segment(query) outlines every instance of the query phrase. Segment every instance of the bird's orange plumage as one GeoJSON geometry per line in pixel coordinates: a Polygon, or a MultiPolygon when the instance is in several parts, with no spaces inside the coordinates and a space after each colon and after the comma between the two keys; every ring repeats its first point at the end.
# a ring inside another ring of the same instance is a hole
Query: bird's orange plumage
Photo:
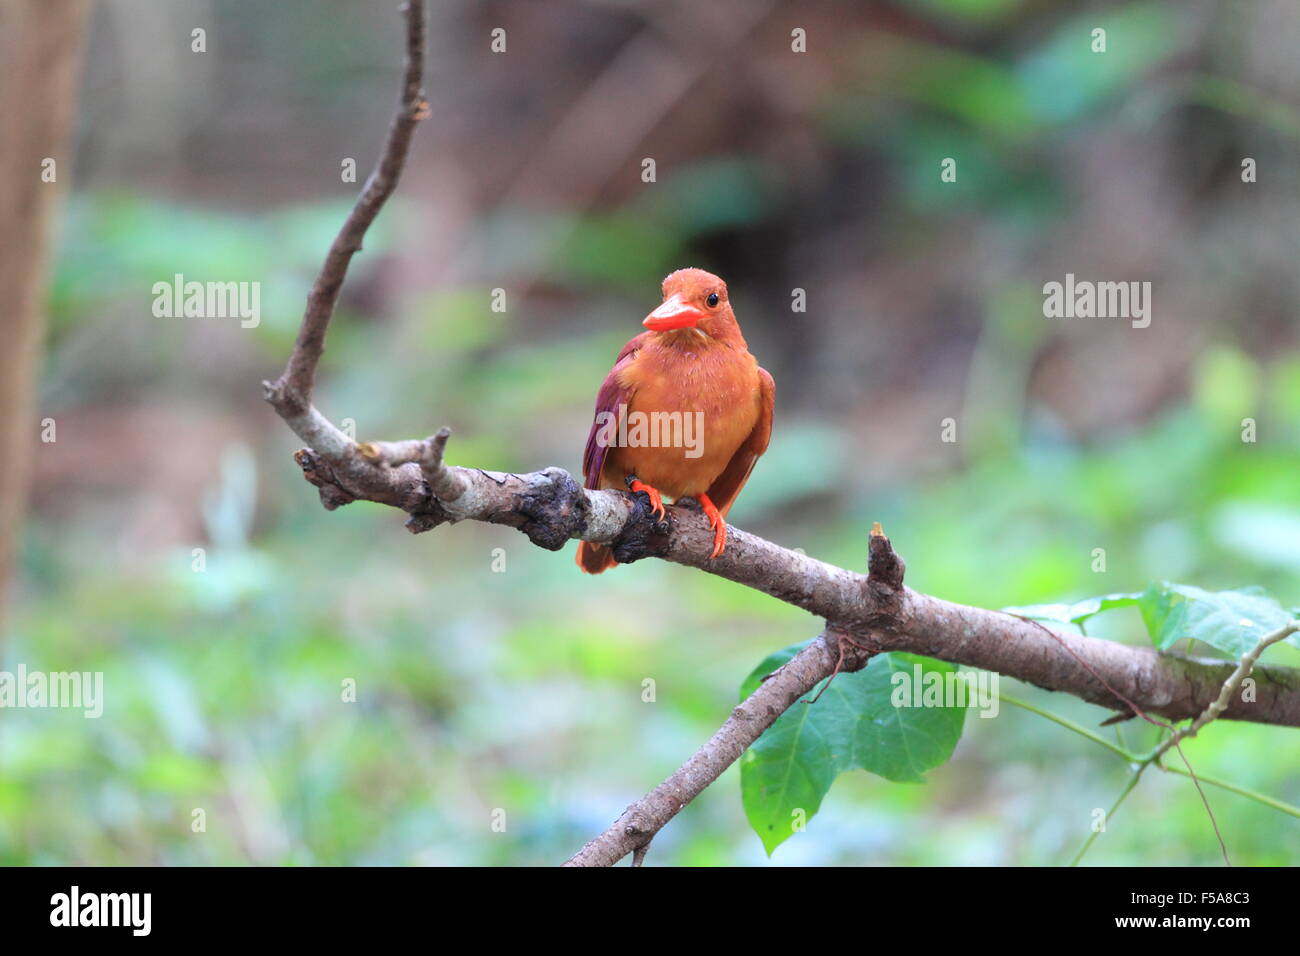
{"type": "MultiPolygon", "coordinates": [[[[749,352],[729,302],[725,282],[704,270],[690,268],[671,273],[663,282],[664,303],[644,320],[649,330],[625,344],[597,396],[596,415],[584,455],[584,472],[588,489],[623,488],[633,476],[655,503],[659,493],[672,498],[697,497],[715,527],[715,556],[725,548],[725,516],[769,443],[774,407],[774,382],[749,352]],[[684,423],[681,430],[662,429],[658,436],[690,437],[690,443],[638,443],[634,424],[656,421],[684,423]]],[[[586,573],[599,573],[616,564],[609,547],[580,541],[577,561],[586,573]]]]}

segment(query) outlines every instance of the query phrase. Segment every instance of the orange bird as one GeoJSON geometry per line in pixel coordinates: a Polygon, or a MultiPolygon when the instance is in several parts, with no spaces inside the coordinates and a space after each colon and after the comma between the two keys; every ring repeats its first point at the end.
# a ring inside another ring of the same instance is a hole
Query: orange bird
{"type": "MultiPolygon", "coordinates": [[[[644,319],[646,331],[626,343],[597,394],[594,421],[582,460],[587,489],[627,488],[647,495],[657,517],[664,518],[663,498],[693,497],[699,502],[714,531],[713,558],[724,552],[726,541],[725,517],[769,442],[774,410],[775,382],[750,354],[729,302],[727,287],[719,277],[699,269],[685,268],[668,275],[662,283],[663,303],[644,319]]],[[[609,547],[580,541],[576,561],[586,573],[597,574],[617,564],[609,547]]]]}

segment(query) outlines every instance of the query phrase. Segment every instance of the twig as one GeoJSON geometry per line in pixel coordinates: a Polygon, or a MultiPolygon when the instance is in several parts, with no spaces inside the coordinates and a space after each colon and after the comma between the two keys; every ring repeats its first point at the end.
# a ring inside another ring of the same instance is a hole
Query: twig
{"type": "MultiPolygon", "coordinates": [[[[1109,691],[1127,706],[1127,712],[1120,715],[1119,719],[1127,719],[1134,715],[1162,729],[1170,731],[1171,737],[1167,747],[1176,747],[1181,758],[1205,808],[1226,864],[1230,865],[1227,848],[1209,800],[1190,762],[1179,744],[1180,734],[1171,724],[1152,717],[1134,702],[1114,689],[1105,679],[1071,651],[1071,655],[1076,657],[1081,665],[1109,691]]],[[[1129,784],[1116,803],[1116,809],[1138,781],[1150,762],[1150,758],[1137,767],[1129,784]]],[[[1077,865],[1096,838],[1096,830],[1089,837],[1070,865],[1077,865]]],[[[1071,650],[1060,637],[1032,619],[1023,617],[1019,619],[1030,621],[1050,634],[1054,634],[1066,649],[1071,650]]],[[[1117,719],[1112,717],[1107,724],[1117,719]]]]}
{"type": "MultiPolygon", "coordinates": [[[[1171,731],[1171,735],[1146,756],[1137,756],[1062,718],[1005,695],[1001,699],[1039,714],[1091,739],[1126,758],[1133,766],[1129,781],[1112,809],[1111,814],[1135,786],[1147,768],[1154,764],[1163,770],[1183,774],[1192,780],[1207,812],[1226,864],[1231,865],[1226,845],[1201,782],[1227,789],[1293,815],[1300,816],[1300,810],[1282,802],[1231,784],[1198,776],[1181,747],[1182,741],[1196,735],[1203,727],[1223,714],[1265,649],[1300,630],[1300,620],[1294,620],[1266,635],[1244,655],[1222,686],[1218,695],[1188,726],[1177,729],[1163,722],[1146,717],[1151,723],[1171,731]],[[1187,770],[1163,766],[1161,759],[1170,749],[1177,749],[1187,770]]],[[[1077,865],[1096,839],[1095,830],[1076,854],[1071,865],[1077,865]]],[[[1141,716],[1146,716],[1130,704],[1131,708],[1141,716]]]]}
{"type": "Polygon", "coordinates": [[[1187,726],[1176,731],[1173,736],[1158,748],[1151,759],[1158,761],[1169,749],[1179,746],[1183,740],[1193,737],[1207,724],[1224,714],[1244,681],[1251,673],[1264,650],[1300,630],[1300,620],[1294,620],[1266,635],[1249,651],[1242,657],[1235,670],[1224,683],[1218,696],[1187,726]]]}
{"type": "MultiPolygon", "coordinates": [[[[452,430],[444,426],[434,436],[421,440],[408,440],[396,442],[367,442],[358,446],[359,454],[370,463],[391,467],[409,463],[418,464],[433,496],[445,505],[454,503],[466,492],[466,484],[455,471],[444,464],[445,446],[452,430]]],[[[477,469],[481,475],[488,476],[482,469],[477,469]]]]}
{"type": "Polygon", "coordinates": [[[831,674],[835,667],[837,651],[824,633],[775,672],[735,709],[714,735],[679,769],[648,794],[630,805],[608,829],[588,843],[564,865],[569,866],[609,866],[644,847],[683,808],[715,780],[788,708],[831,674]]]}
{"type": "Polygon", "coordinates": [[[1209,816],[1226,865],[1232,866],[1226,845],[1207,796],[1181,745],[1183,740],[1195,736],[1203,727],[1223,714],[1246,678],[1252,671],[1259,657],[1266,648],[1300,630],[1300,620],[1290,622],[1265,636],[1249,651],[1243,656],[1236,669],[1224,684],[1218,697],[1196,718],[1188,725],[1175,731],[1171,737],[1157,749],[1148,761],[1159,765],[1162,757],[1171,749],[1176,748],[1198,793],[1209,816]]]}
{"type": "Polygon", "coordinates": [[[405,74],[398,108],[391,123],[382,156],[366,182],[348,217],[333,242],[311,289],[299,334],[285,370],[276,382],[264,383],[267,399],[285,419],[307,416],[312,401],[316,370],[323,352],[326,332],[352,257],[361,248],[366,232],[397,185],[417,123],[428,116],[429,108],[422,89],[425,30],[424,0],[408,0],[403,7],[407,24],[405,74]]]}
{"type": "MultiPolygon", "coordinates": [[[[1201,782],[1247,798],[1270,808],[1300,819],[1300,808],[1272,797],[1230,782],[1201,774],[1197,776],[1201,782]]],[[[1177,767],[1162,765],[1158,768],[1165,772],[1186,776],[1190,776],[1187,771],[1177,767]]]]}
{"type": "MultiPolygon", "coordinates": [[[[1130,764],[1139,764],[1145,757],[1130,752],[1123,743],[1115,744],[1074,722],[1001,691],[997,698],[1004,703],[1008,703],[1049,720],[1071,731],[1096,743],[1120,757],[1130,764]]],[[[1197,778],[1203,783],[1223,789],[1300,819],[1300,808],[1275,798],[1230,782],[1197,773],[1197,778]]],[[[1157,767],[1164,772],[1192,777],[1188,771],[1180,768],[1161,764],[1157,767]]]]}
{"type": "MultiPolygon", "coordinates": [[[[1103,826],[1108,825],[1111,819],[1127,797],[1135,788],[1146,766],[1145,764],[1130,772],[1127,784],[1105,815],[1103,826]]],[[[1093,829],[1070,863],[1071,867],[1078,866],[1086,853],[1092,845],[1101,831],[1093,829]]]]}

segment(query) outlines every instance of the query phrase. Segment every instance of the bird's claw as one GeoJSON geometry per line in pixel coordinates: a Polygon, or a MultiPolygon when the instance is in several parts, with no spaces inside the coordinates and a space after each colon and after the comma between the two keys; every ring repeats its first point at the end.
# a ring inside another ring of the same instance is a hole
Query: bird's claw
{"type": "Polygon", "coordinates": [[[651,511],[655,518],[658,530],[662,533],[667,533],[666,511],[661,493],[653,487],[641,481],[634,476],[628,476],[625,482],[632,493],[645,493],[651,506],[651,511]]]}
{"type": "Polygon", "coordinates": [[[705,493],[695,496],[709,521],[710,526],[714,532],[714,546],[708,559],[713,560],[722,554],[725,549],[727,537],[726,523],[718,509],[705,493]]]}

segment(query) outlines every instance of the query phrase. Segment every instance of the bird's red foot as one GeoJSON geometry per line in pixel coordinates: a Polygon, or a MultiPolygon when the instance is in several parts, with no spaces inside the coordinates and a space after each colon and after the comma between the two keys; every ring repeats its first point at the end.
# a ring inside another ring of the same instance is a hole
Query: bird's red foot
{"type": "Polygon", "coordinates": [[[641,481],[634,476],[629,476],[626,481],[629,488],[633,493],[641,492],[646,494],[657,521],[663,521],[666,517],[666,511],[662,501],[661,493],[653,487],[641,481]]]}
{"type": "Polygon", "coordinates": [[[709,559],[714,559],[724,552],[727,538],[726,524],[721,514],[717,508],[706,494],[700,494],[696,497],[714,532],[714,547],[709,559]]]}

